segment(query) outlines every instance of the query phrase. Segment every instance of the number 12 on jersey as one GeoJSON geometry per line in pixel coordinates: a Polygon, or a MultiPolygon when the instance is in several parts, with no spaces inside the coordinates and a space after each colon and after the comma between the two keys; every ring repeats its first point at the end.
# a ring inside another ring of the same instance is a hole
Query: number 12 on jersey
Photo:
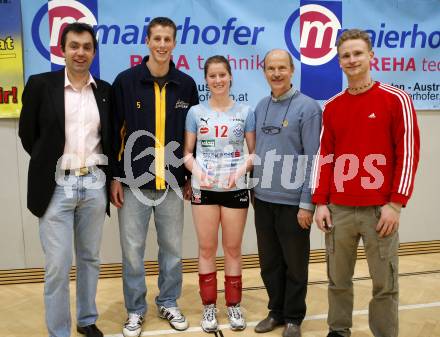
{"type": "Polygon", "coordinates": [[[224,138],[228,137],[228,129],[227,125],[215,125],[215,137],[218,138],[224,138]]]}

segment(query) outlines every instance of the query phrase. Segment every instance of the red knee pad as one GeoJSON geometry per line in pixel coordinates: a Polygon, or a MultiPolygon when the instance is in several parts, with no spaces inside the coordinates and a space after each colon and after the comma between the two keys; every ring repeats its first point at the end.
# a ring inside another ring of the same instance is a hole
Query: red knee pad
{"type": "Polygon", "coordinates": [[[199,282],[200,294],[202,301],[203,305],[215,304],[217,299],[217,283],[216,272],[211,272],[213,273],[203,274],[199,274],[199,282]]]}
{"type": "Polygon", "coordinates": [[[241,275],[235,276],[229,276],[225,275],[225,291],[226,305],[229,306],[233,306],[241,302],[242,294],[242,277],[241,275]]]}

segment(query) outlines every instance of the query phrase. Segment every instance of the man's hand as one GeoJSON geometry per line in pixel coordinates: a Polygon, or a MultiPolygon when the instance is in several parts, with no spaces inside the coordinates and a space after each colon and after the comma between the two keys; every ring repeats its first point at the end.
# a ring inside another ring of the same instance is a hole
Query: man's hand
{"type": "Polygon", "coordinates": [[[191,200],[192,193],[191,180],[192,179],[187,179],[185,183],[183,189],[183,194],[184,200],[191,200]]]}
{"type": "Polygon", "coordinates": [[[384,205],[381,209],[381,215],[378,223],[376,227],[376,231],[377,231],[380,237],[385,237],[398,230],[400,216],[400,212],[401,204],[391,203],[391,205],[389,204],[384,205]]]}
{"type": "Polygon", "coordinates": [[[309,229],[313,221],[313,211],[301,208],[300,208],[297,214],[297,217],[299,225],[304,229],[309,229]]]}
{"type": "Polygon", "coordinates": [[[318,228],[324,232],[329,232],[331,229],[333,225],[331,219],[331,215],[327,205],[323,204],[319,204],[316,208],[315,213],[315,221],[317,224],[318,228]]]}
{"type": "Polygon", "coordinates": [[[123,206],[124,200],[124,195],[123,188],[121,182],[116,180],[112,180],[110,190],[110,198],[111,202],[116,208],[120,208],[123,206]]]}

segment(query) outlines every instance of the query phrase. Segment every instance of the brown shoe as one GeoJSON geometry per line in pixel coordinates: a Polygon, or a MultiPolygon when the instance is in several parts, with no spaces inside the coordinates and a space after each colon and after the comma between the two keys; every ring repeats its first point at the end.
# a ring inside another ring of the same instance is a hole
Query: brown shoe
{"type": "Polygon", "coordinates": [[[267,316],[266,318],[261,321],[255,326],[254,331],[257,333],[265,333],[271,331],[276,327],[283,324],[283,323],[278,321],[270,316],[267,316]]]}
{"type": "Polygon", "coordinates": [[[297,325],[293,323],[286,323],[285,326],[284,330],[282,334],[282,337],[301,337],[301,331],[300,326],[297,325]]]}

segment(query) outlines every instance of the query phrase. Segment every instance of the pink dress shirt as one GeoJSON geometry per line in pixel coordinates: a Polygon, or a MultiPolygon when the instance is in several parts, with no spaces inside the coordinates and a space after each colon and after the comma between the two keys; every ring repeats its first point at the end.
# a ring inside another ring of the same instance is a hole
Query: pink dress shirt
{"type": "Polygon", "coordinates": [[[106,164],[102,153],[100,129],[100,119],[99,112],[92,88],[93,84],[96,88],[96,83],[90,74],[86,85],[80,91],[74,88],[68,78],[66,70],[65,72],[65,83],[64,87],[65,103],[65,144],[63,157],[61,163],[61,169],[74,169],[96,165],[101,165],[106,164]]]}

